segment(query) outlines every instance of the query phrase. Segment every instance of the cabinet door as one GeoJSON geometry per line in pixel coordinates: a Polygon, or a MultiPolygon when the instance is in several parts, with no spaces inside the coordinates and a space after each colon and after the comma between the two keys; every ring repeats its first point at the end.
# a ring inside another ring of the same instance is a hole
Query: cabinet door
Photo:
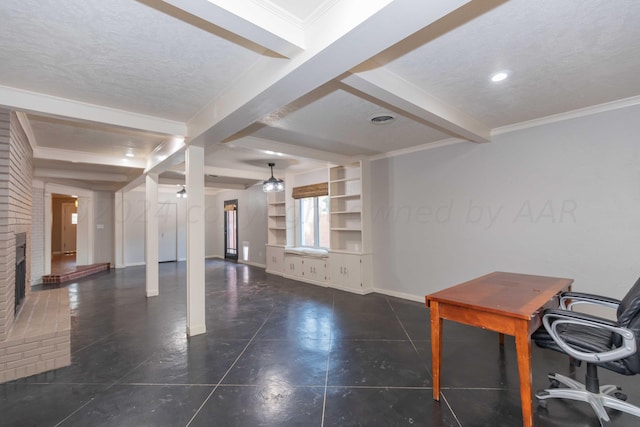
{"type": "Polygon", "coordinates": [[[302,277],[302,260],[300,256],[294,255],[285,255],[284,260],[284,274],[292,276],[297,276],[302,277]]]}
{"type": "Polygon", "coordinates": [[[330,281],[337,286],[342,287],[360,290],[361,286],[361,271],[360,256],[351,254],[337,254],[333,253],[330,257],[330,281]]]}
{"type": "Polygon", "coordinates": [[[303,259],[302,270],[304,278],[318,282],[325,282],[326,278],[326,262],[324,258],[313,258],[307,257],[303,259]]]}
{"type": "Polygon", "coordinates": [[[266,246],[266,256],[267,272],[279,273],[283,273],[284,269],[284,249],[280,247],[266,246]]]}

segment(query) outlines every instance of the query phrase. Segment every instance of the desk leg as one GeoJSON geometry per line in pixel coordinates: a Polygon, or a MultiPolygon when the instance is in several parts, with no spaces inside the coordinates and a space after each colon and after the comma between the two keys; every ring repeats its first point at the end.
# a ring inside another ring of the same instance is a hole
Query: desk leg
{"type": "Polygon", "coordinates": [[[522,321],[516,325],[516,336],[515,336],[520,384],[521,401],[523,420],[524,427],[533,427],[532,394],[531,353],[531,343],[528,328],[528,322],[522,321]]]}
{"type": "Polygon", "coordinates": [[[433,392],[433,396],[434,400],[439,401],[440,395],[440,374],[442,350],[442,320],[439,314],[439,303],[431,300],[430,307],[431,331],[432,359],[432,370],[433,392]]]}

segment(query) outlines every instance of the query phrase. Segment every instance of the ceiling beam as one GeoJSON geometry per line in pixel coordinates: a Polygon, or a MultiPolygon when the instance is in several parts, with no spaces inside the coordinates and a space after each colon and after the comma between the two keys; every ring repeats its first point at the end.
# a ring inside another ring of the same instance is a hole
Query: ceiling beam
{"type": "Polygon", "coordinates": [[[5,86],[0,86],[0,105],[8,108],[44,116],[69,118],[78,121],[106,124],[122,128],[161,134],[182,136],[186,135],[187,129],[184,123],[164,119],[101,106],[23,90],[5,86]]]}
{"type": "Polygon", "coordinates": [[[354,160],[349,156],[334,153],[315,149],[288,144],[256,137],[249,136],[226,144],[235,147],[258,150],[264,152],[271,152],[275,154],[279,153],[290,156],[315,160],[336,164],[350,164],[354,160]]]}
{"type": "Polygon", "coordinates": [[[85,171],[62,170],[58,169],[35,168],[34,173],[34,177],[39,178],[57,178],[70,179],[94,181],[126,182],[128,180],[128,176],[124,174],[91,172],[85,171]]]}
{"type": "Polygon", "coordinates": [[[81,163],[115,166],[141,169],[145,167],[145,160],[131,159],[126,159],[119,157],[112,157],[101,154],[92,153],[68,150],[43,147],[38,146],[34,150],[33,155],[34,159],[41,159],[62,161],[66,162],[81,163]]]}
{"type": "Polygon", "coordinates": [[[184,163],[186,146],[184,138],[180,137],[174,137],[162,143],[148,156],[146,166],[144,173],[160,173],[171,170],[175,166],[181,163],[184,163]]]}
{"type": "Polygon", "coordinates": [[[254,171],[249,171],[236,169],[224,168],[212,166],[205,166],[204,171],[205,175],[211,175],[223,177],[234,178],[251,179],[260,180],[264,180],[268,178],[268,171],[265,167],[265,171],[258,172],[254,171]]]}
{"type": "Polygon", "coordinates": [[[116,191],[120,191],[124,193],[134,190],[139,187],[144,185],[146,181],[146,177],[143,173],[116,191]]]}
{"type": "Polygon", "coordinates": [[[419,87],[405,80],[394,73],[372,62],[368,61],[343,79],[342,83],[356,90],[408,113],[455,135],[474,142],[489,142],[491,129],[474,118],[430,95],[419,87]]]}
{"type": "Polygon", "coordinates": [[[421,0],[369,0],[364,8],[361,0],[341,0],[311,24],[306,33],[308,44],[306,50],[289,60],[266,58],[238,79],[235,85],[223,93],[187,123],[191,143],[206,146],[221,143],[228,138],[322,85],[348,71],[386,48],[390,47],[460,7],[471,0],[456,0],[432,2],[421,0]]]}
{"type": "MultiPolygon", "coordinates": [[[[205,188],[225,189],[234,190],[244,190],[249,187],[246,185],[234,183],[213,182],[205,182],[205,188]]],[[[177,186],[185,187],[187,190],[187,196],[188,194],[188,188],[186,188],[185,181],[173,178],[167,178],[159,177],[159,184],[163,185],[174,186],[177,188],[177,186]]],[[[180,190],[173,189],[172,191],[176,193],[180,190]]]]}
{"type": "Polygon", "coordinates": [[[304,42],[305,38],[303,30],[300,26],[283,16],[268,10],[257,2],[230,0],[161,0],[166,3],[249,41],[263,47],[284,57],[291,57],[304,49],[304,42]]]}

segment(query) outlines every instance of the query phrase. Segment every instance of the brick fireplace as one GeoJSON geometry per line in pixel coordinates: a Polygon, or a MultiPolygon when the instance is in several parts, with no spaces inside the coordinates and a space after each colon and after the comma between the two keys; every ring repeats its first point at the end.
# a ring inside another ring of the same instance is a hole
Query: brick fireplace
{"type": "Polygon", "coordinates": [[[69,365],[70,361],[70,314],[68,292],[65,288],[49,291],[31,292],[30,267],[30,240],[32,220],[32,197],[33,151],[16,113],[5,109],[0,109],[0,383],[69,365]]]}

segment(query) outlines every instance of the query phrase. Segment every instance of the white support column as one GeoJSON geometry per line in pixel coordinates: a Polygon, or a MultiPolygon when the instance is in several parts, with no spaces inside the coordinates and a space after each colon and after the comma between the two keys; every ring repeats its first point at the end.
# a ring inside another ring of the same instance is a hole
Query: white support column
{"type": "Polygon", "coordinates": [[[51,275],[52,242],[52,193],[48,191],[45,184],[44,209],[44,275],[51,275]]]}
{"type": "Polygon", "coordinates": [[[146,186],[145,223],[146,228],[145,237],[145,252],[146,274],[146,297],[158,296],[159,292],[158,247],[158,219],[157,215],[158,193],[158,174],[148,173],[145,179],[146,186]]]}
{"type": "Polygon", "coordinates": [[[206,333],[205,308],[205,276],[204,272],[205,248],[204,238],[205,234],[205,218],[204,179],[204,147],[187,146],[185,155],[187,200],[186,220],[187,224],[187,325],[186,330],[188,337],[206,333]]]}
{"type": "Polygon", "coordinates": [[[124,262],[124,192],[122,191],[115,192],[114,215],[114,234],[115,256],[115,268],[117,269],[125,267],[124,262]]]}
{"type": "Polygon", "coordinates": [[[78,203],[77,214],[78,212],[77,225],[76,250],[76,265],[88,265],[93,264],[94,256],[94,231],[95,223],[94,217],[93,198],[89,192],[88,194],[79,194],[77,199],[78,203]]]}

